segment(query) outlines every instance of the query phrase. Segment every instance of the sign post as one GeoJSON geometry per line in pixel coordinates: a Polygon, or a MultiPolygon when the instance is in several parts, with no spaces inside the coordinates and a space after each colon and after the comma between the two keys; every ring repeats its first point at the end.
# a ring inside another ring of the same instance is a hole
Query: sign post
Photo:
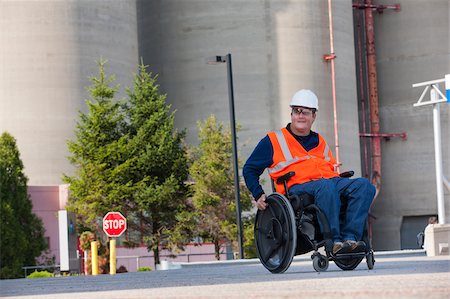
{"type": "MultiPolygon", "coordinates": [[[[119,212],[108,212],[103,219],[103,229],[106,234],[112,238],[121,236],[127,228],[127,222],[125,217],[119,212]]],[[[116,274],[116,239],[110,239],[110,274],[112,275],[116,274]]]]}
{"type": "Polygon", "coordinates": [[[444,203],[444,197],[443,184],[445,183],[447,187],[447,179],[444,177],[442,169],[441,131],[440,120],[440,103],[450,102],[449,93],[450,95],[450,74],[446,74],[444,79],[441,79],[430,81],[413,84],[412,87],[425,87],[417,103],[412,106],[416,107],[428,105],[433,105],[433,122],[434,136],[435,156],[436,176],[437,194],[438,220],[439,224],[446,224],[446,219],[444,203]],[[439,83],[443,83],[445,81],[446,95],[441,92],[439,88],[439,83]],[[423,98],[429,89],[430,95],[430,100],[422,102],[423,98]]]}

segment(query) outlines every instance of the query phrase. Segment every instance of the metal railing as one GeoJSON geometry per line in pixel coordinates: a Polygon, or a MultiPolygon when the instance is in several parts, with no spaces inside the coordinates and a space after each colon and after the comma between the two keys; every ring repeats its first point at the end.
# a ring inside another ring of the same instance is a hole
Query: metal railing
{"type": "MultiPolygon", "coordinates": [[[[183,257],[187,257],[187,261],[179,261],[182,262],[191,262],[190,257],[197,256],[215,256],[215,253],[192,253],[188,254],[182,254],[172,255],[168,254],[164,255],[160,255],[160,258],[164,258],[167,257],[172,258],[177,257],[175,258],[183,257]]],[[[137,256],[131,255],[133,256],[116,256],[117,260],[122,259],[136,259],[136,269],[140,269],[140,260],[143,258],[152,258],[155,256],[151,255],[135,255],[137,256]]],[[[226,254],[226,252],[220,252],[220,255],[226,254]]]]}
{"type": "MultiPolygon", "coordinates": [[[[180,254],[174,255],[166,254],[160,255],[160,258],[168,258],[166,257],[172,258],[185,257],[188,259],[185,261],[180,261],[183,262],[191,262],[190,257],[199,256],[215,256],[215,255],[214,251],[213,253],[198,253],[180,254]]],[[[60,270],[60,265],[40,265],[38,266],[27,266],[21,267],[23,268],[25,277],[27,277],[28,272],[31,268],[32,270],[41,269],[56,269],[60,270]]],[[[152,258],[155,256],[151,255],[133,255],[129,256],[116,256],[117,260],[122,259],[136,259],[136,270],[140,268],[140,260],[143,258],[152,258]]],[[[220,255],[226,254],[226,252],[220,252],[220,255]]]]}

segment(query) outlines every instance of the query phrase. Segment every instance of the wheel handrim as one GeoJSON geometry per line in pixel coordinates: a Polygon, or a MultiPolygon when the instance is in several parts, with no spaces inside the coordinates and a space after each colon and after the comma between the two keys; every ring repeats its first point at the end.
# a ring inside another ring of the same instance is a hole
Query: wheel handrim
{"type": "Polygon", "coordinates": [[[257,253],[263,265],[270,271],[274,273],[280,273],[285,271],[291,263],[295,253],[296,241],[296,236],[295,217],[291,206],[287,199],[282,194],[274,193],[267,197],[268,208],[263,211],[258,211],[255,226],[255,237],[257,245],[257,253]]]}

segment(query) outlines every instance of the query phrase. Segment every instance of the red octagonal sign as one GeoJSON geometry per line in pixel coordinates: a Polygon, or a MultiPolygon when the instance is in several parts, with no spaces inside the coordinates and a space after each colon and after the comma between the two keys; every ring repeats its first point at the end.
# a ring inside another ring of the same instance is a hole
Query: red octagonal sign
{"type": "Polygon", "coordinates": [[[119,212],[109,212],[104,216],[103,221],[103,229],[106,234],[111,237],[117,237],[121,236],[126,229],[127,227],[126,218],[119,212]]]}

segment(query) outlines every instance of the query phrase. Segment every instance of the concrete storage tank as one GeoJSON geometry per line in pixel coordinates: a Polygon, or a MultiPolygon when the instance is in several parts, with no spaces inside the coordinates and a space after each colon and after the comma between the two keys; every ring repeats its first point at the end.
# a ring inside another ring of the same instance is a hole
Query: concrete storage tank
{"type": "MultiPolygon", "coordinates": [[[[448,0],[436,0],[424,2],[417,0],[384,1],[383,4],[396,3],[401,4],[401,11],[397,13],[388,9],[382,14],[375,14],[375,36],[377,56],[380,127],[382,132],[406,132],[408,137],[406,141],[395,139],[382,142],[382,182],[380,196],[375,202],[372,210],[377,219],[374,225],[374,247],[378,250],[417,248],[416,236],[427,224],[428,216],[437,215],[436,184],[433,133],[432,107],[413,107],[419,98],[423,89],[419,88],[412,88],[412,84],[442,78],[450,72],[450,50],[449,21],[450,5],[448,0]]],[[[441,103],[441,125],[443,164],[443,172],[446,177],[450,178],[450,105],[441,103]]],[[[450,194],[444,189],[445,206],[447,213],[446,222],[449,223],[450,194]]],[[[441,90],[446,89],[441,85],[441,90]]]]}
{"type": "Polygon", "coordinates": [[[85,109],[84,101],[88,95],[85,87],[91,84],[87,77],[98,73],[95,61],[102,57],[108,60],[107,73],[116,75],[117,81],[124,85],[131,82],[131,73],[136,70],[138,59],[136,7],[135,0],[123,1],[19,1],[0,1],[0,4],[0,92],[0,132],[9,131],[17,140],[30,185],[60,185],[62,173],[71,173],[72,168],[67,159],[68,154],[66,140],[72,138],[79,111],[85,109]]]}
{"type": "MultiPolygon", "coordinates": [[[[188,142],[197,143],[197,121],[206,119],[210,114],[215,114],[219,120],[229,126],[229,116],[226,65],[212,66],[205,63],[210,56],[232,54],[235,97],[236,118],[243,128],[238,134],[238,144],[241,160],[245,161],[253,148],[267,131],[280,128],[290,121],[290,110],[288,104],[295,91],[302,88],[312,89],[318,94],[320,108],[315,129],[323,134],[335,153],[330,65],[323,60],[323,55],[330,52],[328,10],[327,1],[232,1],[228,2],[195,0],[186,1],[167,0],[163,1],[138,1],[140,37],[140,54],[153,71],[159,74],[161,89],[168,94],[168,101],[176,111],[176,127],[188,129],[188,142]]],[[[352,2],[348,0],[333,3],[334,35],[336,61],[337,100],[341,161],[344,169],[353,169],[360,175],[360,162],[352,18],[352,2]]]]}

